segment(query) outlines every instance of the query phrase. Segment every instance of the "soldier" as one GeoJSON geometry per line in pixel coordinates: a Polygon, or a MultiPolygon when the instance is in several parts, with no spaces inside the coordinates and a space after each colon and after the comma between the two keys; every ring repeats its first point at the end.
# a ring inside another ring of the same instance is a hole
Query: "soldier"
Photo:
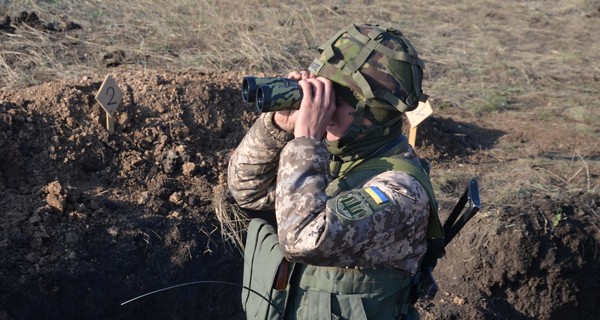
{"type": "MultiPolygon", "coordinates": [[[[418,315],[412,306],[415,300],[413,288],[418,279],[420,264],[427,249],[428,223],[439,227],[435,201],[426,168],[402,133],[402,116],[427,98],[421,89],[423,63],[413,46],[397,29],[371,24],[352,25],[342,30],[319,48],[320,56],[313,61],[308,71],[292,72],[287,77],[298,80],[303,94],[299,110],[262,113],[230,158],[228,173],[229,190],[240,207],[261,212],[275,211],[276,230],[260,219],[250,223],[246,242],[244,283],[253,291],[244,290],[242,302],[249,319],[416,319],[418,315]],[[263,292],[269,304],[255,296],[263,292]]],[[[265,212],[262,219],[270,220],[265,212]]]]}

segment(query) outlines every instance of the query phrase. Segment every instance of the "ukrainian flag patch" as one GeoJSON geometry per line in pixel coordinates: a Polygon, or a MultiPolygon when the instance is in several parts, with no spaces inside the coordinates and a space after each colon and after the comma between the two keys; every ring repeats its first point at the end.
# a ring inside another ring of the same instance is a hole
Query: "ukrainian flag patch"
{"type": "Polygon", "coordinates": [[[377,204],[381,204],[386,202],[389,201],[389,200],[382,191],[378,188],[374,186],[370,186],[364,189],[364,191],[372,197],[372,198],[376,203],[377,204]]]}

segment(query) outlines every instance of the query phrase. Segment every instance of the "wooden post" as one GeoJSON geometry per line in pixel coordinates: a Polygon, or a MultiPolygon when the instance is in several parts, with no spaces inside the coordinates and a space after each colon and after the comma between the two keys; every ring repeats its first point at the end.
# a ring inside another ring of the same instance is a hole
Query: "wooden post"
{"type": "Polygon", "coordinates": [[[420,123],[432,114],[433,112],[432,108],[428,100],[424,102],[419,102],[419,104],[415,110],[405,113],[409,121],[410,125],[410,129],[408,139],[409,137],[409,143],[412,147],[416,149],[416,145],[417,127],[420,123]]]}
{"type": "Polygon", "coordinates": [[[417,131],[417,127],[415,126],[416,127],[411,127],[409,133],[409,144],[414,148],[416,148],[416,141],[417,131]]]}
{"type": "Polygon", "coordinates": [[[106,126],[109,133],[109,134],[113,134],[114,132],[114,119],[107,111],[106,116],[106,126]]]}

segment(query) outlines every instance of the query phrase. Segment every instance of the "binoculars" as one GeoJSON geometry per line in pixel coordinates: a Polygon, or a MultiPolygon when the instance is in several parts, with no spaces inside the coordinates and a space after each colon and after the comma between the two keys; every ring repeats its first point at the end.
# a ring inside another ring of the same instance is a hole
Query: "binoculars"
{"type": "Polygon", "coordinates": [[[254,102],[258,112],[267,112],[285,110],[294,110],[299,109],[303,94],[297,80],[286,78],[262,77],[247,76],[243,78],[242,89],[242,97],[244,102],[254,102]]]}

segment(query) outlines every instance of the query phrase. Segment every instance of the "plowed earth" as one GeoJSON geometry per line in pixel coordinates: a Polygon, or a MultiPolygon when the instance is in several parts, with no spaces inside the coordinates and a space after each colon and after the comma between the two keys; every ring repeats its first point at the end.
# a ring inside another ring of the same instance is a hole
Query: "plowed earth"
{"type": "MultiPolygon", "coordinates": [[[[105,127],[105,113],[94,99],[104,77],[96,76],[68,82],[52,82],[19,90],[0,90],[0,319],[243,319],[237,285],[204,282],[150,295],[122,306],[123,302],[147,292],[191,281],[217,281],[241,283],[242,258],[234,243],[222,239],[214,207],[215,198],[224,190],[228,156],[257,116],[253,108],[240,102],[240,74],[135,72],[115,71],[115,79],[125,95],[116,113],[115,133],[109,135],[105,127]]],[[[435,272],[441,290],[433,301],[419,304],[424,318],[457,319],[597,319],[600,315],[600,273],[598,261],[598,194],[580,192],[556,198],[541,194],[514,194],[505,204],[483,209],[453,242],[435,272]]],[[[505,143],[524,145],[535,139],[546,156],[572,153],[576,147],[592,161],[600,155],[597,145],[556,145],[556,138],[571,133],[566,125],[543,130],[523,120],[504,121],[500,128],[497,114],[475,120],[455,110],[447,110],[426,120],[420,127],[417,150],[432,162],[434,172],[453,171],[465,175],[465,184],[469,174],[480,175],[483,205],[486,195],[494,192],[494,186],[486,185],[486,172],[503,165],[509,173],[523,165],[513,159],[500,159],[493,153],[495,146],[505,143]]],[[[442,210],[447,213],[462,192],[465,185],[445,185],[442,210]]]]}

